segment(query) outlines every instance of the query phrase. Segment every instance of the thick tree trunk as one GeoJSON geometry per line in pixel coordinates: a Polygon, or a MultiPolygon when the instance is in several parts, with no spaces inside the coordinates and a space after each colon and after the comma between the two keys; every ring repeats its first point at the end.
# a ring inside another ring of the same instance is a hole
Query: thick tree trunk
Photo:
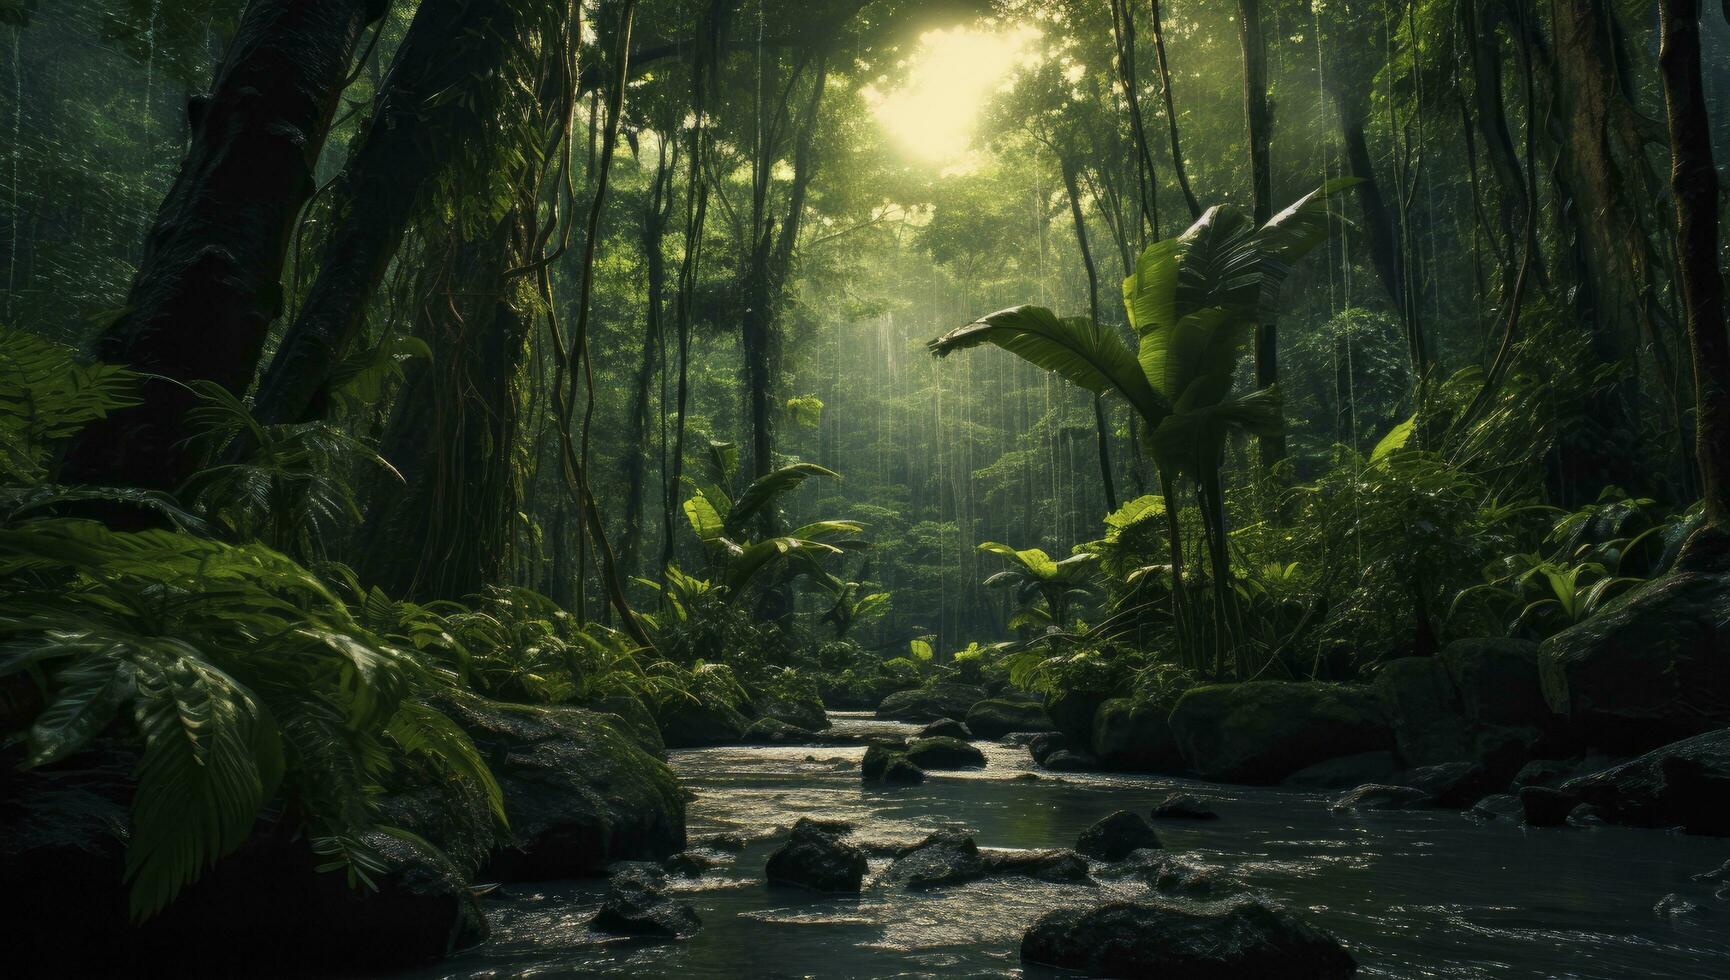
{"type": "Polygon", "coordinates": [[[185,415],[197,402],[185,383],[210,380],[238,396],[250,385],[270,326],[282,308],[281,274],[297,217],[314,190],[314,172],[358,42],[367,25],[382,15],[385,0],[256,0],[248,6],[209,93],[190,102],[191,143],[175,181],[159,209],[122,316],[95,341],[95,356],[162,377],[144,383],[141,403],[89,426],[70,446],[59,477],[66,482],[134,485],[170,491],[186,478],[195,462],[185,445],[185,415]]]}
{"type": "MultiPolygon", "coordinates": [[[[1270,119],[1267,97],[1266,50],[1260,15],[1260,0],[1239,0],[1239,30],[1244,70],[1246,131],[1249,148],[1254,220],[1258,226],[1271,218],[1273,211],[1270,160],[1270,119]]],[[[1270,388],[1278,382],[1277,324],[1270,321],[1257,326],[1254,343],[1255,376],[1257,388],[1270,388]]],[[[1263,466],[1273,466],[1285,457],[1285,440],[1283,431],[1258,437],[1263,466]]]]}
{"type": "Polygon", "coordinates": [[[384,483],[369,510],[363,537],[365,545],[356,562],[363,580],[397,596],[415,599],[460,599],[500,580],[518,493],[513,472],[518,414],[513,390],[531,323],[524,279],[506,280],[507,267],[525,259],[529,231],[520,209],[483,239],[449,241],[422,294],[417,332],[433,351],[431,363],[415,365],[397,399],[383,442],[383,454],[402,475],[405,484],[384,483]]]}
{"type": "Polygon", "coordinates": [[[1708,523],[1718,528],[1730,527],[1730,339],[1726,333],[1723,278],[1719,265],[1719,188],[1702,85],[1698,0],[1659,0],[1662,35],[1660,67],[1666,103],[1672,162],[1671,181],[1677,220],[1677,262],[1692,356],[1697,409],[1696,450],[1708,523]]]}
{"type": "Polygon", "coordinates": [[[255,410],[264,423],[294,422],[323,416],[328,378],[362,332],[368,307],[412,219],[434,181],[464,155],[484,157],[507,132],[499,123],[496,94],[499,73],[514,56],[531,54],[532,47],[523,43],[529,5],[503,0],[426,0],[421,5],[377,97],[369,123],[330,194],[331,233],[325,243],[319,270],[301,309],[260,382],[255,410]]]}

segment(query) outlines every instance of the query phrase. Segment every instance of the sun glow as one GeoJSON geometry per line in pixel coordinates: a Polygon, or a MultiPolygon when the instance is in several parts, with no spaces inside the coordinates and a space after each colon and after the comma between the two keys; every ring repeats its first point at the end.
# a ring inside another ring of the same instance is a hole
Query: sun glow
{"type": "Polygon", "coordinates": [[[968,158],[973,154],[979,116],[992,97],[1012,84],[1016,71],[1036,59],[1038,32],[1028,27],[997,31],[960,27],[925,32],[914,54],[902,66],[900,77],[891,80],[886,91],[870,86],[863,93],[880,125],[909,156],[949,169],[965,169],[968,158]]]}

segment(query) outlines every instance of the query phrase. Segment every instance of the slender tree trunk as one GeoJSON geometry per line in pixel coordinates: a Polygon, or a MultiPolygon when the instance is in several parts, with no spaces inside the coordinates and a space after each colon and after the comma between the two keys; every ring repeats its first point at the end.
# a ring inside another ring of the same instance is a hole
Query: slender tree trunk
{"type": "Polygon", "coordinates": [[[371,119],[329,195],[332,231],[325,243],[318,273],[259,384],[256,414],[267,423],[293,422],[323,416],[330,376],[363,332],[367,310],[405,233],[436,180],[466,154],[485,155],[507,132],[498,121],[499,72],[515,58],[532,52],[522,41],[530,16],[527,5],[506,0],[426,0],[420,6],[374,104],[371,119]]]}
{"type": "Polygon", "coordinates": [[[1696,453],[1708,522],[1720,530],[1730,526],[1730,339],[1726,333],[1723,278],[1719,264],[1719,188],[1702,85],[1698,0],[1659,0],[1662,39],[1659,63],[1665,97],[1672,159],[1671,184],[1677,219],[1677,264],[1692,355],[1697,408],[1696,453]]]}
{"type": "MultiPolygon", "coordinates": [[[[1098,277],[1089,242],[1074,166],[1068,158],[1060,155],[1060,164],[1078,245],[1088,279],[1090,316],[1094,324],[1100,324],[1098,293],[1098,277]]],[[[1111,465],[1109,435],[1101,395],[1095,394],[1093,398],[1093,411],[1095,424],[1097,452],[1102,482],[1108,513],[1116,511],[1119,505],[1111,465]]]]}
{"type": "MultiPolygon", "coordinates": [[[[1272,194],[1270,160],[1270,118],[1267,100],[1266,49],[1261,23],[1260,0],[1239,0],[1239,30],[1245,77],[1245,118],[1250,157],[1253,215],[1258,226],[1272,218],[1272,194]]],[[[1270,321],[1257,326],[1253,345],[1257,388],[1270,388],[1278,382],[1277,324],[1270,321]]],[[[1282,431],[1258,437],[1262,464],[1271,467],[1285,457],[1285,438],[1282,431]]]]}
{"type": "Polygon", "coordinates": [[[59,477],[66,482],[133,485],[170,491],[189,476],[195,461],[185,445],[187,412],[198,403],[184,384],[210,380],[238,396],[250,385],[271,324],[282,309],[281,275],[296,219],[314,191],[314,172],[363,29],[382,15],[385,0],[254,0],[246,9],[208,95],[190,100],[191,142],[176,179],[158,211],[122,315],[95,341],[95,356],[158,376],[142,385],[141,402],[89,426],[70,446],[59,477]]]}
{"type": "Polygon", "coordinates": [[[1179,124],[1175,108],[1171,74],[1167,60],[1160,0],[1151,0],[1152,27],[1155,45],[1157,67],[1160,77],[1161,95],[1168,124],[1168,132],[1175,177],[1188,207],[1192,222],[1202,215],[1202,208],[1190,185],[1184,160],[1180,147],[1179,124]]]}
{"type": "Polygon", "coordinates": [[[642,216],[642,247],[645,264],[646,310],[644,334],[625,442],[623,466],[627,487],[620,552],[621,561],[629,571],[639,571],[645,507],[649,412],[652,386],[663,343],[663,297],[666,279],[663,240],[673,204],[671,186],[673,162],[668,154],[669,138],[660,141],[650,200],[642,216]]]}

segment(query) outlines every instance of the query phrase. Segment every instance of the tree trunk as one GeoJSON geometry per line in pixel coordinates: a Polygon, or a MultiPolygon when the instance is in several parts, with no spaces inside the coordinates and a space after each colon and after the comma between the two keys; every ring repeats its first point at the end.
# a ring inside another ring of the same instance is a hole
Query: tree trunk
{"type": "Polygon", "coordinates": [[[296,422],[324,415],[328,379],[362,332],[369,304],[428,190],[464,155],[483,156],[509,135],[498,119],[499,72],[515,57],[533,53],[522,41],[529,16],[524,4],[502,0],[424,0],[398,50],[366,128],[330,194],[331,233],[325,242],[318,273],[258,387],[256,415],[266,423],[296,422]]]}
{"type": "Polygon", "coordinates": [[[121,317],[100,335],[93,348],[96,357],[160,376],[143,384],[140,403],[90,425],[70,446],[59,477],[66,482],[133,485],[170,491],[189,476],[195,461],[185,445],[187,412],[198,404],[185,383],[210,380],[238,396],[250,386],[270,325],[282,310],[281,274],[298,215],[314,191],[314,171],[364,27],[383,15],[384,0],[255,0],[246,9],[209,93],[190,101],[191,142],[176,179],[158,211],[121,317]]]}
{"type": "Polygon", "coordinates": [[[1199,219],[1202,209],[1190,185],[1184,160],[1180,147],[1179,128],[1165,46],[1160,0],[1151,0],[1152,25],[1163,104],[1168,123],[1168,130],[1175,177],[1188,207],[1192,221],[1199,219]]]}
{"type": "MultiPolygon", "coordinates": [[[[1270,160],[1270,119],[1267,98],[1266,51],[1260,16],[1260,0],[1239,0],[1239,30],[1244,69],[1246,133],[1250,152],[1253,216],[1258,226],[1269,220],[1273,214],[1270,160]]],[[[1270,321],[1256,326],[1254,349],[1256,386],[1263,389],[1271,387],[1278,382],[1277,324],[1270,321]]],[[[1285,438],[1282,431],[1258,437],[1263,466],[1273,466],[1285,457],[1285,438]]]]}
{"type": "Polygon", "coordinates": [[[671,136],[661,140],[649,203],[643,214],[642,243],[645,264],[646,310],[644,334],[624,449],[623,469],[627,486],[619,559],[628,572],[640,572],[645,506],[649,414],[651,389],[663,344],[663,297],[666,279],[663,240],[673,204],[671,188],[672,164],[667,150],[671,136]]]}
{"type": "MultiPolygon", "coordinates": [[[[1088,279],[1090,316],[1094,324],[1099,324],[1098,277],[1089,242],[1074,166],[1067,157],[1060,157],[1060,165],[1078,245],[1088,279]]],[[[1097,454],[1108,514],[1118,509],[1118,500],[1111,465],[1109,435],[1101,395],[1095,394],[1093,398],[1093,410],[1096,433],[1097,454]]]]}
{"type": "Polygon", "coordinates": [[[1723,278],[1719,266],[1719,188],[1702,85],[1698,0],[1659,0],[1662,39],[1659,63],[1665,96],[1672,161],[1671,184],[1677,219],[1677,264],[1692,355],[1697,410],[1696,449],[1707,519],[1710,525],[1722,529],[1730,525],[1730,386],[1730,339],[1726,333],[1723,278]]]}

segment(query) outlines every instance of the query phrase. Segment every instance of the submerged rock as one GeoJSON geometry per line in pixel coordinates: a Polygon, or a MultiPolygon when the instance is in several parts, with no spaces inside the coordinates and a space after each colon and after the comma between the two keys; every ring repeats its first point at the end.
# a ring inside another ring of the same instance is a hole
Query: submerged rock
{"type": "Polygon", "coordinates": [[[1374,784],[1368,784],[1356,788],[1335,800],[1330,808],[1336,812],[1358,810],[1396,810],[1425,808],[1433,803],[1429,793],[1415,787],[1374,784]]]}
{"type": "Polygon", "coordinates": [[[1076,850],[1086,856],[1108,861],[1119,861],[1137,849],[1157,849],[1163,846],[1150,825],[1138,814],[1119,810],[1102,819],[1082,832],[1076,843],[1076,850]]]}
{"type": "Polygon", "coordinates": [[[940,736],[966,740],[974,737],[973,733],[966,724],[951,718],[943,718],[926,725],[917,735],[922,738],[940,736]]]}
{"type": "Polygon", "coordinates": [[[912,890],[921,890],[973,881],[985,875],[987,866],[972,837],[959,831],[945,830],[931,834],[923,841],[904,851],[882,875],[882,882],[912,890]]]}
{"type": "Polygon", "coordinates": [[[1689,833],[1730,837],[1730,727],[1685,739],[1653,750],[1633,760],[1593,774],[1568,780],[1556,789],[1527,785],[1519,793],[1529,823],[1542,826],[1559,825],[1579,805],[1590,804],[1605,822],[1640,827],[1680,827],[1689,833]]]}
{"type": "Polygon", "coordinates": [[[1154,807],[1151,817],[1156,820],[1197,820],[1208,821],[1220,819],[1218,813],[1209,808],[1200,800],[1190,794],[1173,794],[1154,807]]]}
{"type": "Polygon", "coordinates": [[[669,898],[664,892],[664,882],[658,882],[649,876],[627,872],[614,876],[601,908],[590,920],[590,927],[596,931],[614,934],[684,939],[700,931],[702,921],[693,907],[687,903],[669,898]]]}
{"type": "Polygon", "coordinates": [[[1170,705],[1127,698],[1112,698],[1101,703],[1094,715],[1091,742],[1102,768],[1119,771],[1181,773],[1188,770],[1169,722],[1170,705]]]}
{"type": "Polygon", "coordinates": [[[1099,760],[1090,753],[1083,751],[1065,748],[1054,751],[1038,762],[1043,768],[1058,772],[1091,772],[1100,770],[1099,760]]]}
{"type": "Polygon", "coordinates": [[[1697,916],[1702,912],[1699,905],[1675,893],[1665,895],[1656,902],[1653,908],[1653,913],[1659,917],[1668,918],[1691,918],[1697,916]]]}
{"type": "Polygon", "coordinates": [[[1633,588],[1602,611],[1544,641],[1540,654],[1540,678],[1544,694],[1552,710],[1569,718],[1577,735],[1591,746],[1613,751],[1642,751],[1661,743],[1730,726],[1730,536],[1704,528],[1689,540],[1672,571],[1633,588]]]}
{"type": "Polygon", "coordinates": [[[1393,735],[1372,695],[1362,688],[1315,682],[1253,681],[1244,683],[1202,686],[1184,693],[1171,713],[1170,723],[1179,748],[1189,768],[1208,780],[1255,784],[1275,784],[1300,769],[1328,759],[1391,747],[1393,735]]]}
{"type": "Polygon", "coordinates": [[[1067,848],[1029,851],[982,850],[988,875],[1013,875],[1054,883],[1087,881],[1089,870],[1088,861],[1076,852],[1067,848]]]}
{"type": "Polygon", "coordinates": [[[926,688],[897,692],[883,699],[876,711],[877,717],[897,720],[927,722],[943,718],[962,719],[972,705],[988,696],[982,687],[958,684],[936,684],[926,688]]]}
{"type": "Polygon", "coordinates": [[[916,739],[909,744],[906,754],[906,760],[925,770],[939,769],[984,768],[987,760],[982,751],[973,745],[955,738],[936,736],[916,739]]]}
{"type": "Polygon", "coordinates": [[[1429,796],[1431,805],[1449,809],[1463,809],[1498,788],[1498,782],[1490,777],[1480,764],[1464,762],[1456,762],[1421,767],[1410,770],[1401,777],[1397,784],[1413,787],[1423,791],[1429,796]]]}
{"type": "Polygon", "coordinates": [[[860,849],[842,838],[849,831],[846,824],[801,818],[792,829],[789,839],[769,857],[766,867],[766,876],[771,883],[793,885],[821,892],[858,892],[868,867],[866,854],[860,849]]]}
{"type": "Polygon", "coordinates": [[[1468,812],[1472,816],[1482,819],[1516,818],[1522,815],[1522,806],[1520,798],[1511,794],[1492,794],[1476,802],[1468,812]]]}
{"type": "Polygon", "coordinates": [[[1157,892],[1167,895],[1201,901],[1213,901],[1246,891],[1244,884],[1217,868],[1202,864],[1190,858],[1162,854],[1150,868],[1142,869],[1140,873],[1157,892]]]}
{"type": "Polygon", "coordinates": [[[1046,914],[1025,932],[1021,947],[1022,960],[1101,976],[1190,980],[1236,977],[1330,980],[1351,976],[1357,967],[1351,955],[1331,936],[1291,914],[1251,899],[1198,905],[1178,904],[1162,900],[1109,903],[1090,908],[1063,908],[1046,914]]]}
{"type": "Polygon", "coordinates": [[[998,739],[1012,732],[1054,731],[1055,727],[1046,712],[1044,705],[1031,697],[1023,695],[992,698],[979,701],[969,708],[965,717],[966,726],[979,738],[998,739]]]}

